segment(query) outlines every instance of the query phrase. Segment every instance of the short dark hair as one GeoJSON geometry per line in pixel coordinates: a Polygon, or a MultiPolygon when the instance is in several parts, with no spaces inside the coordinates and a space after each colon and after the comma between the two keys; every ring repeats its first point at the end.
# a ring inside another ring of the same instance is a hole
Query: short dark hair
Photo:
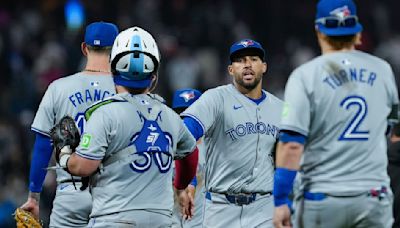
{"type": "Polygon", "coordinates": [[[130,94],[136,95],[139,94],[143,94],[147,88],[132,88],[124,86],[130,94]]]}
{"type": "Polygon", "coordinates": [[[99,53],[110,54],[111,52],[112,47],[110,46],[103,46],[105,47],[95,46],[87,45],[88,50],[91,51],[99,53]]]}
{"type": "Polygon", "coordinates": [[[353,35],[337,36],[326,36],[326,40],[329,44],[334,50],[341,50],[341,49],[350,47],[356,44],[357,34],[351,34],[353,35]]]}

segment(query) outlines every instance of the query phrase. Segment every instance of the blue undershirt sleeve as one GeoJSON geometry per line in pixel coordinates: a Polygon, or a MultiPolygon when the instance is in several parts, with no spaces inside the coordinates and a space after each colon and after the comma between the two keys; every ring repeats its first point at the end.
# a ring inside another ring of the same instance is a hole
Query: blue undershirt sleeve
{"type": "Polygon", "coordinates": [[[36,132],[36,136],[34,145],[33,149],[33,153],[31,163],[29,181],[29,190],[32,192],[41,192],[44,180],[47,173],[46,167],[48,166],[52,153],[51,139],[47,136],[36,132]]]}
{"type": "Polygon", "coordinates": [[[196,141],[200,139],[204,134],[203,128],[201,126],[194,118],[187,116],[186,115],[183,119],[184,122],[189,131],[190,131],[196,140],[196,141]]]}
{"type": "Polygon", "coordinates": [[[283,130],[280,132],[279,141],[285,143],[292,142],[296,142],[304,145],[306,143],[307,137],[297,132],[291,131],[283,130]]]}

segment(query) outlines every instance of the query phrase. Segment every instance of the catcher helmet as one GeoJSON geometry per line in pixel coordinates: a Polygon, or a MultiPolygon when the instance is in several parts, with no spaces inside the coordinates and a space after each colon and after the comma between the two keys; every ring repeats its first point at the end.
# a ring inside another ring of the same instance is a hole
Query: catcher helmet
{"type": "Polygon", "coordinates": [[[110,61],[111,63],[111,69],[114,76],[114,82],[116,84],[132,88],[146,88],[150,86],[152,80],[151,76],[157,74],[160,62],[160,56],[157,44],[151,34],[139,27],[133,27],[122,31],[116,38],[112,48],[110,61]]]}

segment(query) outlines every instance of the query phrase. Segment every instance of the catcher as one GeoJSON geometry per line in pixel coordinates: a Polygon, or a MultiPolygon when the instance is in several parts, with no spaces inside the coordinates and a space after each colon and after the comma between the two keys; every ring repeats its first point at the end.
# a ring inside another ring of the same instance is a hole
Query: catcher
{"type": "Polygon", "coordinates": [[[173,159],[181,159],[176,162],[176,176],[174,180],[174,185],[185,215],[191,217],[193,212],[189,202],[189,197],[184,189],[195,175],[197,163],[197,156],[196,141],[175,112],[159,101],[148,94],[156,84],[158,67],[160,63],[160,57],[157,45],[153,37],[146,31],[138,27],[133,27],[122,32],[118,35],[111,52],[111,63],[117,94],[89,108],[85,113],[87,124],[79,146],[76,150],[74,124],[70,124],[66,121],[60,123],[52,132],[53,142],[56,149],[56,159],[60,165],[73,175],[84,176],[92,175],[90,189],[92,194],[93,206],[88,227],[170,227],[172,222],[173,193],[171,188],[172,182],[172,172],[171,165],[173,159]]]}

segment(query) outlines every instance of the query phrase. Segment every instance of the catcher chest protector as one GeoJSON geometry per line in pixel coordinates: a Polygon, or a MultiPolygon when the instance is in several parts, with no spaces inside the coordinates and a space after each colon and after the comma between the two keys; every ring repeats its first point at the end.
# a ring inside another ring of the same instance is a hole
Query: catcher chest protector
{"type": "MultiPolygon", "coordinates": [[[[142,129],[132,137],[130,145],[135,145],[138,155],[152,156],[156,163],[160,171],[160,172],[164,173],[168,172],[171,166],[172,160],[172,155],[169,151],[170,145],[172,145],[172,138],[170,134],[162,131],[158,124],[155,120],[148,120],[142,116],[141,117],[144,122],[142,129]],[[163,163],[165,155],[167,157],[167,161],[163,163]]],[[[139,172],[143,172],[150,168],[151,163],[146,162],[141,164],[136,161],[131,162],[131,168],[135,171],[139,172]]]]}

